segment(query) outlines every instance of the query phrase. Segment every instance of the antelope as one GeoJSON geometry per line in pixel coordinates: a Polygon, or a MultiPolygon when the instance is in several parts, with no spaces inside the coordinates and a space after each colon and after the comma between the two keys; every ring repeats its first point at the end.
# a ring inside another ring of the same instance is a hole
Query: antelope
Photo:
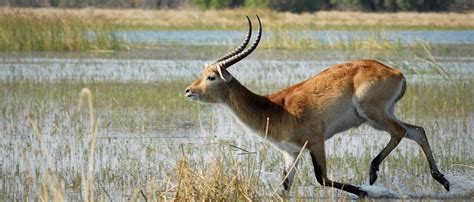
{"type": "Polygon", "coordinates": [[[395,103],[402,98],[406,89],[406,80],[400,71],[373,60],[359,60],[335,65],[304,81],[269,95],[258,95],[252,92],[240,83],[227,69],[232,65],[243,59],[255,50],[262,36],[262,25],[259,17],[257,16],[259,26],[257,36],[254,42],[247,48],[252,32],[251,21],[247,15],[248,27],[248,32],[242,44],[236,49],[224,55],[211,64],[207,65],[200,77],[185,90],[185,97],[204,103],[219,103],[228,107],[239,121],[267,140],[283,153],[285,164],[283,189],[289,193],[295,174],[295,169],[291,169],[301,149],[309,151],[312,161],[317,181],[323,186],[328,186],[346,191],[361,197],[365,197],[369,194],[359,186],[334,181],[327,178],[325,148],[325,140],[329,139],[336,134],[361,125],[365,123],[378,130],[389,132],[391,138],[387,145],[371,162],[369,172],[369,181],[370,185],[375,183],[380,164],[399,143],[405,137],[416,142],[422,149],[428,161],[432,177],[441,184],[449,192],[449,182],[439,170],[434,159],[425,131],[422,127],[410,124],[397,119],[394,114],[395,103]],[[307,147],[303,148],[306,143],[307,147]]]}

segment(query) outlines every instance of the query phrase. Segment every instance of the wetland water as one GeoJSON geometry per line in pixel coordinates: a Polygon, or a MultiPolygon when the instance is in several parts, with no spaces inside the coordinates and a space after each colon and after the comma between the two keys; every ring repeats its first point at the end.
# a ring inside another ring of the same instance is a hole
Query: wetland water
{"type": "MultiPolygon", "coordinates": [[[[323,44],[331,44],[339,41],[346,42],[353,40],[357,41],[362,40],[367,40],[371,38],[381,38],[386,39],[392,42],[398,42],[402,44],[411,44],[420,42],[450,44],[474,44],[474,30],[465,30],[463,31],[386,31],[378,33],[367,31],[304,31],[284,32],[283,34],[293,38],[302,37],[315,40],[323,44]]],[[[244,33],[239,31],[123,31],[117,33],[120,38],[133,43],[154,43],[172,45],[234,45],[241,42],[244,33]]],[[[266,32],[263,40],[271,38],[277,34],[270,32],[266,32]]]]}
{"type": "MultiPolygon", "coordinates": [[[[56,173],[68,199],[81,198],[81,175],[86,175],[91,139],[89,117],[86,108],[78,109],[79,93],[84,86],[90,89],[94,98],[94,115],[99,118],[93,166],[94,190],[98,197],[111,197],[114,201],[133,198],[134,189],[171,197],[179,183],[178,170],[180,159],[187,158],[197,171],[208,169],[218,159],[233,159],[239,163],[239,172],[259,173],[258,185],[265,188],[258,197],[268,197],[280,182],[283,163],[279,153],[264,143],[239,125],[224,107],[200,105],[185,99],[182,94],[185,87],[199,75],[204,63],[224,53],[212,49],[227,50],[240,42],[241,32],[216,32],[210,35],[204,32],[181,32],[176,36],[163,31],[137,37],[139,42],[147,40],[162,42],[168,46],[156,50],[84,55],[78,54],[34,53],[24,54],[2,53],[0,61],[1,100],[0,137],[0,198],[9,199],[37,198],[47,177],[45,173],[56,173]],[[190,41],[195,47],[170,46],[190,41]],[[262,162],[258,170],[253,162],[262,162]],[[38,125],[39,134],[32,129],[38,125]],[[225,47],[214,47],[224,42],[225,47]],[[230,144],[246,150],[236,149],[230,144]],[[212,39],[202,39],[208,35],[212,39]]],[[[389,140],[389,135],[366,126],[350,130],[327,141],[326,148],[329,176],[333,179],[363,186],[378,197],[412,198],[457,198],[468,199],[473,197],[474,181],[474,170],[463,165],[474,165],[473,109],[474,53],[472,31],[458,32],[464,36],[439,37],[439,31],[429,32],[426,37],[439,44],[450,44],[439,48],[433,44],[432,51],[437,63],[450,78],[445,78],[437,67],[423,59],[427,56],[413,50],[381,52],[373,51],[298,51],[257,49],[255,54],[230,68],[231,73],[254,92],[266,94],[303,80],[332,65],[357,58],[374,58],[402,70],[408,79],[408,91],[398,106],[397,114],[400,119],[423,126],[426,130],[436,159],[441,170],[451,182],[451,192],[447,192],[430,176],[428,166],[420,149],[413,141],[403,140],[381,165],[376,186],[368,186],[368,165],[389,140]]],[[[316,198],[351,198],[349,194],[321,187],[315,180],[308,155],[303,155],[294,189],[289,197],[316,198]]],[[[418,37],[417,32],[397,32],[411,40],[418,37]]]]}

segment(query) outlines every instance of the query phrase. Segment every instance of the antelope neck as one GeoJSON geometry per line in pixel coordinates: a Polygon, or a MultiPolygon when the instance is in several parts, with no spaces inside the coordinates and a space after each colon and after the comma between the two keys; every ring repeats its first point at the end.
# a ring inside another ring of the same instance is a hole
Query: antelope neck
{"type": "Polygon", "coordinates": [[[272,123],[274,118],[280,118],[281,114],[279,112],[283,110],[281,107],[276,104],[266,97],[254,93],[249,90],[234,78],[229,83],[229,93],[227,99],[224,100],[224,104],[230,108],[238,119],[243,123],[258,133],[263,134],[264,135],[268,117],[272,123]]]}

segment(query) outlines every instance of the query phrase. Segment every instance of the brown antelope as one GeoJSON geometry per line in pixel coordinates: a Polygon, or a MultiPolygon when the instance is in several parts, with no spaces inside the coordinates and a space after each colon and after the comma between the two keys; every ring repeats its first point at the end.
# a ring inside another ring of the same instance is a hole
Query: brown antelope
{"type": "Polygon", "coordinates": [[[347,191],[361,197],[367,196],[367,192],[356,186],[333,181],[327,178],[325,150],[325,141],[334,135],[365,123],[376,129],[388,132],[391,138],[385,148],[372,160],[369,172],[371,185],[376,181],[379,165],[394,148],[398,145],[403,137],[413,140],[420,145],[429,163],[432,177],[440,183],[449,191],[449,183],[438,169],[433,156],[425,131],[422,127],[409,124],[397,119],[394,114],[395,103],[403,97],[407,85],[405,79],[400,71],[373,60],[359,60],[333,66],[306,80],[275,93],[263,96],[255,94],[245,87],[227,71],[227,68],[246,57],[255,50],[261,38],[262,28],[260,20],[257,15],[259,30],[256,40],[245,50],[250,39],[252,30],[250,19],[247,17],[249,29],[244,41],[237,49],[221,57],[211,64],[206,66],[201,76],[185,90],[185,96],[191,99],[206,103],[220,103],[231,109],[239,121],[260,135],[264,136],[268,118],[269,127],[266,139],[283,153],[285,161],[284,175],[288,175],[283,184],[285,190],[289,192],[296,170],[290,169],[305,142],[310,153],[317,181],[324,186],[328,186],[347,191]]]}

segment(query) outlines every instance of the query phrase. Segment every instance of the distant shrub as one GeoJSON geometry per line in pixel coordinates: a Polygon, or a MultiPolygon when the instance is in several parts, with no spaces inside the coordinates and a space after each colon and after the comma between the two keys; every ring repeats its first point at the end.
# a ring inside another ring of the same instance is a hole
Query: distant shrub
{"type": "Polygon", "coordinates": [[[191,0],[191,3],[205,9],[211,8],[215,9],[226,8],[238,7],[244,5],[245,1],[243,0],[191,0]]]}
{"type": "Polygon", "coordinates": [[[455,1],[453,0],[396,0],[396,4],[400,10],[407,11],[437,11],[448,10],[450,4],[451,4],[455,1]]]}
{"type": "Polygon", "coordinates": [[[212,8],[228,8],[230,6],[231,0],[210,0],[209,7],[212,8]]]}
{"type": "Polygon", "coordinates": [[[202,8],[209,8],[210,0],[193,0],[190,2],[194,5],[198,6],[202,8]]]}
{"type": "Polygon", "coordinates": [[[4,5],[16,7],[99,7],[122,8],[132,7],[149,8],[176,8],[182,5],[192,4],[203,9],[216,9],[242,7],[263,8],[268,8],[279,11],[286,11],[298,13],[305,12],[311,12],[319,10],[347,10],[370,11],[387,11],[391,12],[402,11],[438,11],[455,10],[459,11],[468,10],[474,10],[473,0],[4,0],[0,0],[0,5],[4,5]]]}
{"type": "Polygon", "coordinates": [[[244,6],[247,7],[255,8],[268,7],[268,0],[245,0],[244,2],[244,6]]]}
{"type": "Polygon", "coordinates": [[[275,10],[280,11],[288,11],[298,13],[305,12],[309,12],[318,10],[321,2],[318,0],[269,0],[268,3],[268,7],[275,10]]]}

